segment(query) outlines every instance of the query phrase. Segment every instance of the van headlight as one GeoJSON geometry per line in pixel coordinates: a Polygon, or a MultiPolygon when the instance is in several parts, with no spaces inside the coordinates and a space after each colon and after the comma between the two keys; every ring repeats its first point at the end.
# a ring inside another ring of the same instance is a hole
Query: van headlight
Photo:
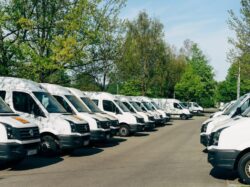
{"type": "Polygon", "coordinates": [[[15,137],[14,129],[11,125],[5,124],[4,125],[6,130],[7,138],[10,139],[17,139],[16,135],[15,137]]]}
{"type": "Polygon", "coordinates": [[[72,122],[69,121],[70,126],[71,128],[71,132],[77,132],[76,124],[72,122]]]}
{"type": "Polygon", "coordinates": [[[221,132],[227,127],[220,129],[217,131],[213,133],[212,133],[209,145],[216,145],[217,147],[220,136],[221,132]]]}

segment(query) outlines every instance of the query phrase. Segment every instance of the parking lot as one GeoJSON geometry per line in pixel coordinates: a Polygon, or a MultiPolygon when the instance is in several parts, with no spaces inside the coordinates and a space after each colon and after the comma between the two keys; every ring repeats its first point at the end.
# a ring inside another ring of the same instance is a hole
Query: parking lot
{"type": "Polygon", "coordinates": [[[232,187],[237,186],[242,186],[238,181],[237,174],[224,170],[214,170],[207,162],[207,155],[203,151],[204,147],[199,142],[200,125],[207,117],[196,117],[189,121],[174,120],[169,125],[159,128],[153,132],[136,134],[136,136],[125,138],[116,137],[107,144],[98,144],[93,147],[90,147],[76,151],[70,155],[66,155],[56,158],[52,158],[30,157],[12,169],[8,168],[0,171],[0,186],[27,186],[61,186],[151,186],[185,186],[196,187],[206,186],[213,187],[228,186],[232,187]]]}

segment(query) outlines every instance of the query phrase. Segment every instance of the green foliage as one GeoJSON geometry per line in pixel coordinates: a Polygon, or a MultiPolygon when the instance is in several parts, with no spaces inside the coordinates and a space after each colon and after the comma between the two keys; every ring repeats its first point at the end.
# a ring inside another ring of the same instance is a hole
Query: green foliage
{"type": "Polygon", "coordinates": [[[216,87],[216,83],[214,79],[213,69],[208,63],[208,61],[206,57],[199,48],[197,44],[190,41],[186,41],[185,46],[186,44],[187,59],[188,67],[182,77],[179,83],[176,84],[175,88],[176,94],[176,98],[186,101],[195,101],[205,107],[209,107],[214,106],[215,102],[216,87]]]}

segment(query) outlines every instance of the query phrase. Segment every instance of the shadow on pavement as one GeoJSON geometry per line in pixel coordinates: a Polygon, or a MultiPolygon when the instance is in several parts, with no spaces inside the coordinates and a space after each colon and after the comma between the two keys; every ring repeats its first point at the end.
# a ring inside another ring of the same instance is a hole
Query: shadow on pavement
{"type": "Polygon", "coordinates": [[[115,137],[105,142],[91,142],[91,143],[90,147],[91,146],[98,148],[105,148],[112,147],[116,146],[125,141],[127,141],[127,139],[118,137],[115,137]]]}
{"type": "Polygon", "coordinates": [[[238,175],[236,171],[233,171],[220,168],[214,168],[210,171],[210,175],[217,179],[227,180],[231,180],[232,181],[238,178],[238,175]]]}
{"type": "Polygon", "coordinates": [[[84,148],[77,149],[72,152],[69,156],[72,157],[77,157],[86,156],[90,156],[103,152],[103,149],[92,147],[82,147],[84,148]]]}
{"type": "Polygon", "coordinates": [[[38,155],[37,156],[27,157],[26,159],[19,163],[18,164],[10,163],[9,168],[11,168],[11,170],[18,171],[23,170],[27,170],[31,169],[40,168],[55,164],[60,162],[64,160],[63,158],[59,157],[42,157],[38,155]]]}
{"type": "Polygon", "coordinates": [[[147,133],[139,133],[139,132],[135,134],[132,136],[137,137],[142,137],[149,136],[149,134],[147,133]]]}

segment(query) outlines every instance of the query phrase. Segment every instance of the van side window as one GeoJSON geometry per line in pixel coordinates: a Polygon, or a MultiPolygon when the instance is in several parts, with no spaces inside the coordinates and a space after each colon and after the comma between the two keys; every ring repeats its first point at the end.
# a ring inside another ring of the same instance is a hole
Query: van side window
{"type": "Polygon", "coordinates": [[[6,92],[7,91],[0,91],[0,97],[4,100],[5,100],[6,92]]]}
{"type": "Polygon", "coordinates": [[[97,99],[92,99],[92,100],[98,107],[98,103],[99,103],[97,99]]]}
{"type": "Polygon", "coordinates": [[[174,103],[174,108],[181,109],[178,103],[174,103]]]}
{"type": "Polygon", "coordinates": [[[103,108],[105,111],[112,112],[116,113],[118,110],[119,112],[119,110],[112,101],[104,100],[103,101],[103,108]]]}
{"type": "Polygon", "coordinates": [[[35,115],[37,116],[41,116],[45,117],[45,116],[39,107],[34,100],[29,94],[22,92],[13,92],[13,105],[15,110],[18,111],[35,115]]]}
{"type": "Polygon", "coordinates": [[[55,95],[53,95],[60,104],[65,108],[68,113],[75,113],[73,111],[69,105],[63,98],[63,97],[55,95]]]}

